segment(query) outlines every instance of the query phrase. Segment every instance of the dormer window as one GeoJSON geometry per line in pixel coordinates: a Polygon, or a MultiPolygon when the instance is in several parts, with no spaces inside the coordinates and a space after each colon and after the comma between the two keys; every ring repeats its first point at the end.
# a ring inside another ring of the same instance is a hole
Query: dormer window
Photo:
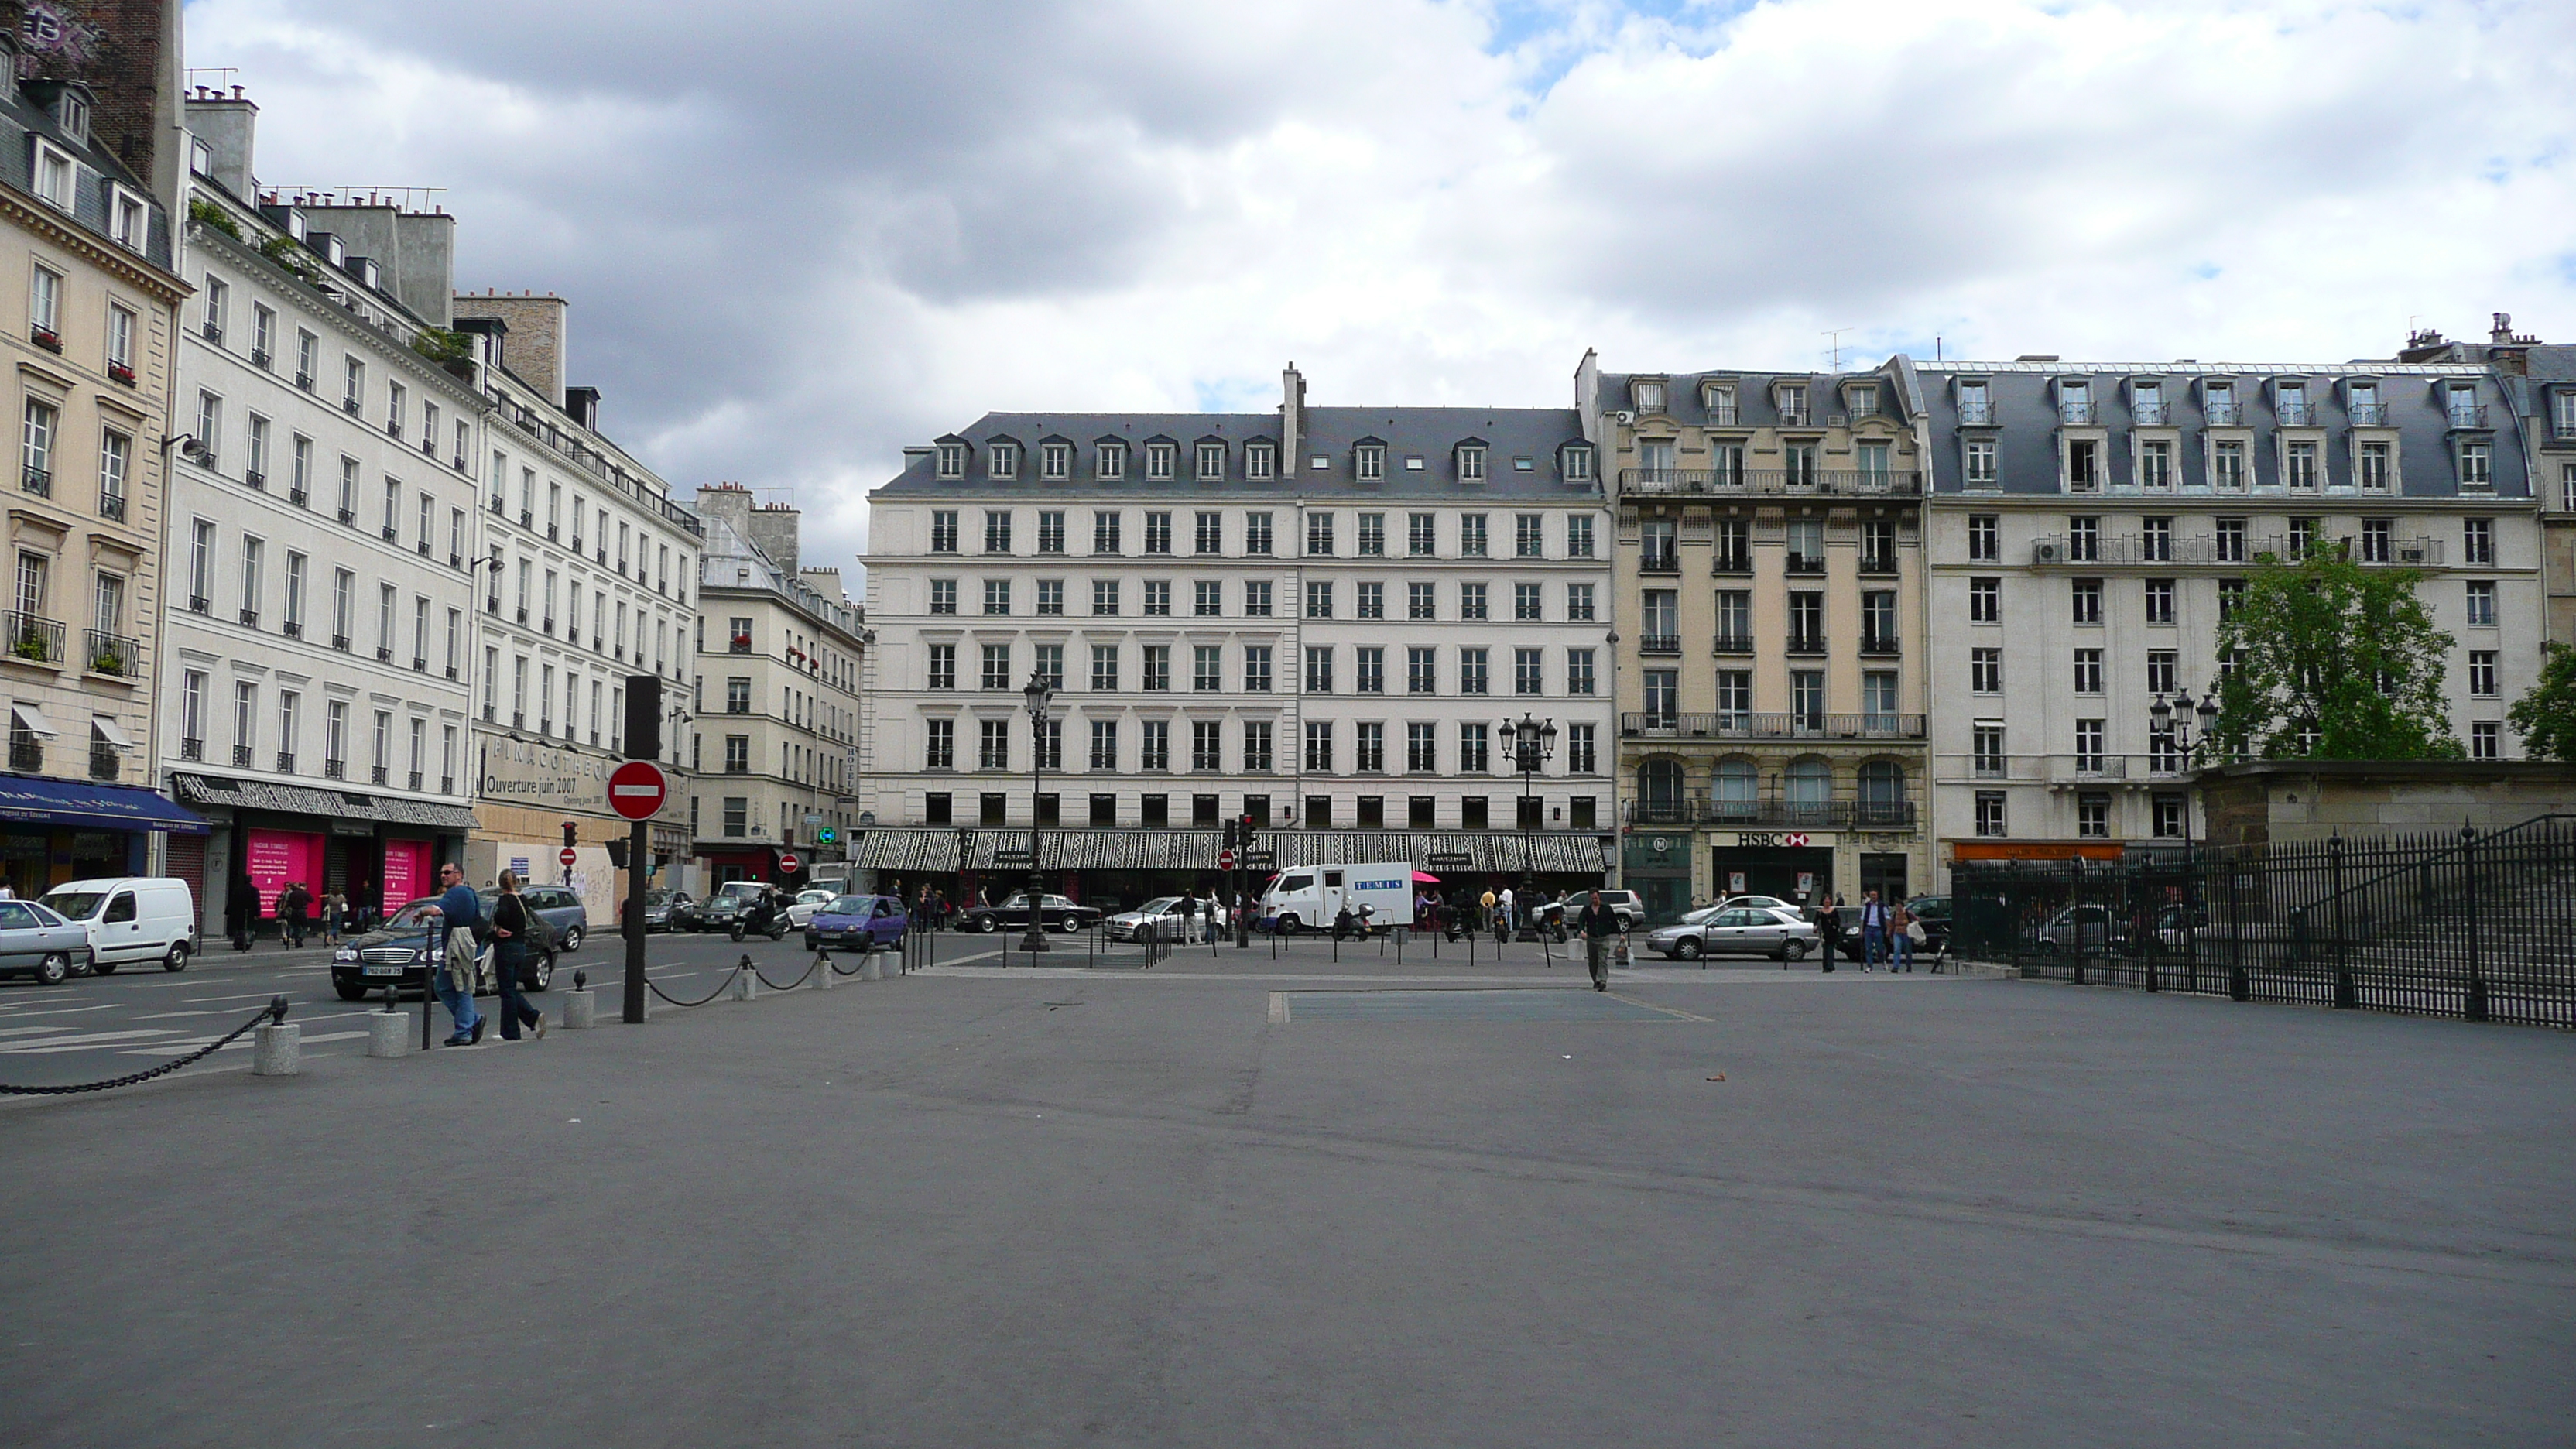
{"type": "Polygon", "coordinates": [[[109,188],[109,220],[111,237],[117,243],[139,253],[148,247],[149,209],[142,197],[124,188],[111,184],[109,188]]]}
{"type": "Polygon", "coordinates": [[[1041,475],[1043,480],[1052,482],[1067,481],[1070,471],[1071,444],[1059,442],[1046,442],[1041,445],[1041,475]]]}
{"type": "Polygon", "coordinates": [[[1095,475],[1097,479],[1111,481],[1124,480],[1128,449],[1122,440],[1102,440],[1095,445],[1095,475]]]}
{"type": "Polygon", "coordinates": [[[1273,444],[1266,442],[1255,442],[1247,445],[1245,455],[1245,470],[1247,479],[1253,481],[1270,481],[1276,476],[1276,450],[1273,444]]]}
{"type": "Polygon", "coordinates": [[[2239,424],[2240,418],[2237,399],[2232,379],[2211,379],[2203,382],[2203,410],[2207,424],[2215,426],[2231,426],[2239,424]]]}
{"type": "Polygon", "coordinates": [[[2133,420],[2137,426],[2162,426],[2167,420],[2160,380],[2142,379],[2131,383],[2131,400],[2133,420]]]}
{"type": "Polygon", "coordinates": [[[73,210],[76,167],[70,154],[42,138],[33,138],[34,153],[31,175],[33,188],[40,199],[65,211],[73,210]]]}
{"type": "Polygon", "coordinates": [[[1146,444],[1146,476],[1149,481],[1169,481],[1173,478],[1176,464],[1177,445],[1168,441],[1153,441],[1146,444]]]}
{"type": "Polygon", "coordinates": [[[1019,458],[1019,448],[1015,441],[993,440],[987,444],[988,478],[999,480],[1011,480],[1016,478],[1019,458]]]}
{"type": "Polygon", "coordinates": [[[1846,401],[1849,413],[1854,419],[1878,416],[1878,388],[1873,384],[1858,384],[1846,388],[1846,401]]]}
{"type": "Polygon", "coordinates": [[[1384,478],[1385,450],[1383,444],[1361,444],[1354,447],[1353,462],[1354,478],[1360,481],[1379,481],[1384,478]]]}
{"type": "Polygon", "coordinates": [[[1807,390],[1803,384],[1780,384],[1776,391],[1776,399],[1780,421],[1783,425],[1801,425],[1807,421],[1807,390]]]}
{"type": "Polygon", "coordinates": [[[1456,466],[1458,480],[1464,483],[1480,483],[1486,480],[1486,447],[1481,444],[1463,444],[1456,449],[1456,466]]]}
{"type": "Polygon", "coordinates": [[[1196,479],[1203,482],[1223,481],[1226,475],[1226,448],[1223,443],[1203,441],[1195,446],[1196,479]]]}
{"type": "Polygon", "coordinates": [[[2445,399],[2448,426],[2454,429],[2472,429],[2485,427],[2484,409],[2477,401],[2477,385],[2473,382],[2462,381],[2449,384],[2445,399]]]}
{"type": "Polygon", "coordinates": [[[937,446],[937,477],[946,480],[956,480],[965,478],[969,447],[962,441],[940,442],[937,446]]]}
{"type": "Polygon", "coordinates": [[[86,98],[77,90],[66,88],[59,97],[57,120],[64,132],[78,143],[86,144],[89,139],[90,107],[86,98]]]}
{"type": "Polygon", "coordinates": [[[190,149],[190,170],[194,175],[210,177],[214,164],[214,154],[209,143],[201,139],[192,139],[190,149]]]}
{"type": "Polygon", "coordinates": [[[1560,455],[1560,467],[1563,478],[1568,482],[1589,482],[1593,475],[1593,455],[1590,446],[1582,444],[1570,444],[1562,449],[1560,455]]]}
{"type": "Polygon", "coordinates": [[[2092,424],[2095,420],[2088,379],[2063,379],[2057,385],[2058,405],[2061,424],[2074,425],[2092,424]]]}
{"type": "Polygon", "coordinates": [[[2304,381],[2299,380],[2282,380],[2275,384],[2275,405],[2279,423],[2285,426],[2304,426],[2311,422],[2304,381]]]}
{"type": "Polygon", "coordinates": [[[1702,391],[1702,403],[1709,424],[1716,426],[1733,426],[1737,424],[1736,392],[1732,386],[1721,384],[1704,384],[1702,391]]]}
{"type": "Polygon", "coordinates": [[[2353,424],[2357,426],[2371,426],[2384,425],[2386,421],[2385,406],[2380,402],[2377,381],[2369,379],[2354,379],[2347,385],[2347,402],[2353,424]]]}
{"type": "Polygon", "coordinates": [[[1632,383],[1632,404],[1641,415],[1662,412],[1665,406],[1665,384],[1660,380],[1639,380],[1632,383]]]}

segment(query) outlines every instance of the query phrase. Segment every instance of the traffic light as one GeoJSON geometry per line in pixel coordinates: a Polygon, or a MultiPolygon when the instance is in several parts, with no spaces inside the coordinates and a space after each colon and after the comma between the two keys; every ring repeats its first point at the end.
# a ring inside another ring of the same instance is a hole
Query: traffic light
{"type": "Polygon", "coordinates": [[[1233,851],[1237,845],[1237,827],[1234,820],[1228,819],[1222,823],[1222,843],[1224,850],[1233,851]]]}
{"type": "Polygon", "coordinates": [[[576,821],[570,820],[564,820],[561,826],[564,838],[563,842],[566,847],[576,847],[578,843],[577,837],[578,825],[576,821]]]}
{"type": "Polygon", "coordinates": [[[605,844],[611,865],[615,869],[625,869],[628,863],[628,840],[621,836],[612,836],[605,844]]]}
{"type": "Polygon", "coordinates": [[[1252,852],[1255,836],[1255,825],[1248,813],[1240,818],[1238,845],[1247,856],[1252,852]]]}
{"type": "Polygon", "coordinates": [[[627,675],[624,682],[625,711],[623,737],[625,758],[655,761],[662,755],[662,679],[654,674],[627,675]]]}

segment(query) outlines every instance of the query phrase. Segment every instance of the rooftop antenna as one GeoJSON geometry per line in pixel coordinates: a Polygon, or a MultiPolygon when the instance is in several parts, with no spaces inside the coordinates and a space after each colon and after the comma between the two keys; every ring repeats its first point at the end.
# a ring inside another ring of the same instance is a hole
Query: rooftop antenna
{"type": "Polygon", "coordinates": [[[1837,376],[1840,372],[1840,346],[1839,337],[1842,332],[1856,329],[1844,327],[1829,330],[1821,334],[1829,337],[1832,341],[1831,353],[1832,357],[1832,373],[1837,376]]]}

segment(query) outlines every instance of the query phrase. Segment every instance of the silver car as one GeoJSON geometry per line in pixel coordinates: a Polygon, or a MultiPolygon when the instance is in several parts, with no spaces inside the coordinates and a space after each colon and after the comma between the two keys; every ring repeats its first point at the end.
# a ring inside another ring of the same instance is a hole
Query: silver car
{"type": "Polygon", "coordinates": [[[1767,908],[1723,907],[1696,913],[1681,924],[1658,929],[1648,937],[1647,948],[1669,958],[1692,960],[1707,955],[1762,955],[1788,962],[1802,959],[1816,946],[1817,928],[1793,911],[1767,908]]]}
{"type": "Polygon", "coordinates": [[[1178,941],[1182,928],[1179,896],[1150,899],[1135,909],[1110,916],[1103,927],[1107,938],[1114,941],[1134,941],[1158,938],[1178,941]]]}
{"type": "Polygon", "coordinates": [[[92,960],[87,928],[38,903],[20,900],[0,900],[0,976],[31,975],[42,985],[57,985],[76,972],[87,972],[92,960]]]}

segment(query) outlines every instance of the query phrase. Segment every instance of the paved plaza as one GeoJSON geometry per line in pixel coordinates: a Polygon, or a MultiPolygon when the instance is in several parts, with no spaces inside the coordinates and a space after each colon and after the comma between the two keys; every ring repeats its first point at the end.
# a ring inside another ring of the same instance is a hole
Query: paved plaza
{"type": "MultiPolygon", "coordinates": [[[[0,1207],[18,1231],[0,1266],[0,1444],[71,1445],[2523,1445],[2567,1443],[2566,1385],[2576,1378],[2576,1041],[2557,1033],[1986,979],[1784,972],[1766,963],[1627,972],[1600,996],[1567,964],[1426,961],[1203,950],[1149,970],[1003,967],[949,944],[931,973],[657,1013],[652,1023],[382,1061],[316,1049],[297,1078],[251,1079],[238,1052],[174,1080],[109,1095],[0,1104],[0,1207]]],[[[710,986],[741,947],[656,940],[656,956],[710,986]]],[[[123,977],[59,989],[201,994],[123,977]]],[[[802,968],[793,940],[761,952],[775,976],[802,968]]],[[[588,952],[605,1004],[617,973],[588,952]]]]}

